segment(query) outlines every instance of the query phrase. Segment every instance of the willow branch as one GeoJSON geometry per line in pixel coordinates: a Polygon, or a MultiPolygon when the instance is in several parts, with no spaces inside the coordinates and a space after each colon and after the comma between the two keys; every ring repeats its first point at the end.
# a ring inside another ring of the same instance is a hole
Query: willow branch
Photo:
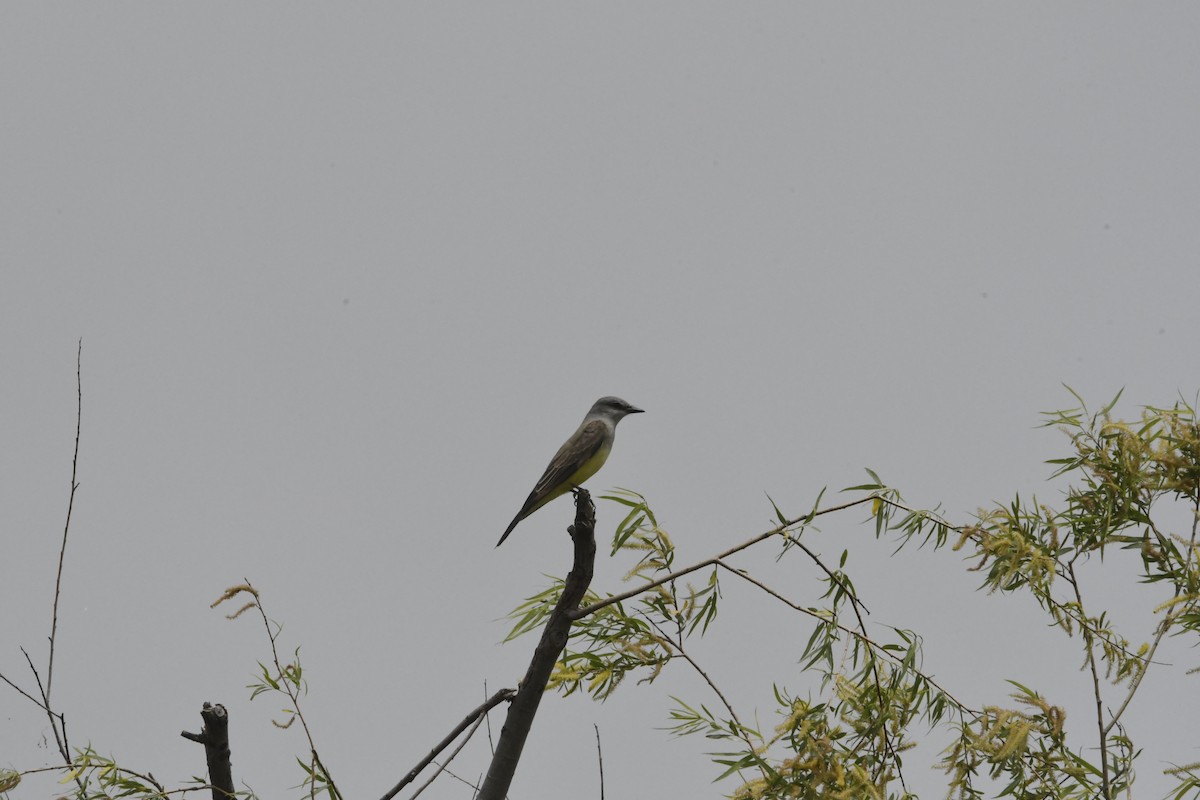
{"type": "MultiPolygon", "coordinates": [[[[1125,698],[1108,723],[1102,730],[1106,736],[1118,722],[1140,686],[1142,681],[1163,638],[1178,617],[1177,613],[1169,612],[1159,625],[1152,643],[1147,652],[1144,662],[1133,678],[1125,698]]],[[[1190,570],[1193,556],[1196,549],[1197,536],[1200,525],[1200,499],[1194,501],[1192,530],[1187,553],[1182,571],[1185,575],[1190,570]]],[[[1177,598],[1183,594],[1183,588],[1177,587],[1175,597],[1177,598]]]]}
{"type": "Polygon", "coordinates": [[[410,783],[447,747],[465,730],[473,724],[477,727],[487,715],[490,710],[502,702],[511,700],[516,694],[516,690],[510,689],[502,689],[493,694],[490,698],[474,709],[415,766],[391,789],[383,795],[381,800],[390,800],[405,786],[410,783]]]}
{"type": "Polygon", "coordinates": [[[673,572],[635,588],[612,596],[572,612],[569,617],[575,621],[604,608],[635,596],[691,573],[715,564],[721,560],[779,534],[788,529],[800,524],[806,524],[816,517],[857,506],[878,499],[872,495],[835,506],[813,511],[806,515],[793,520],[784,522],[772,529],[751,538],[720,553],[688,567],[673,572]]]}
{"type": "MultiPolygon", "coordinates": [[[[797,604],[748,574],[719,561],[718,566],[747,581],[794,610],[807,615],[823,623],[830,624],[840,631],[859,640],[864,644],[899,664],[903,664],[903,658],[873,640],[866,635],[833,621],[828,617],[797,604]]],[[[961,711],[978,718],[980,712],[972,709],[960,701],[934,679],[914,667],[909,667],[915,674],[935,688],[961,711]]]]}
{"type": "MultiPolygon", "coordinates": [[[[1096,722],[1099,735],[1099,745],[1101,760],[1101,785],[1104,798],[1109,797],[1109,776],[1107,736],[1103,715],[1103,702],[1095,656],[1093,635],[1085,629],[1083,634],[1088,665],[1091,673],[1096,711],[1096,722]]],[[[1078,582],[1074,568],[1074,562],[1080,553],[1079,552],[1066,564],[1067,579],[1072,587],[1081,616],[1086,615],[1078,582]]]]}

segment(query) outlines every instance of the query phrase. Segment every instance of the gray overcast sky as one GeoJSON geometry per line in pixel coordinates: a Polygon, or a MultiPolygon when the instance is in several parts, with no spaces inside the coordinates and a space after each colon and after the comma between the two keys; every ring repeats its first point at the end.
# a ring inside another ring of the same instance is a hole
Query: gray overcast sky
{"type": "MultiPolygon", "coordinates": [[[[613,457],[591,487],[631,486],[649,497],[687,564],[770,526],[767,492],[787,511],[804,512],[821,488],[858,484],[869,465],[919,506],[944,502],[955,519],[1020,490],[1056,499],[1043,459],[1063,455],[1062,436],[1036,428],[1038,412],[1071,404],[1064,382],[1099,406],[1125,385],[1124,413],[1197,392],[1200,223],[1200,7],[1193,3],[668,3],[9,4],[0,8],[0,526],[4,548],[2,672],[28,683],[19,644],[43,660],[74,431],[74,343],[83,337],[84,427],[75,522],[65,571],[55,695],[74,736],[170,783],[203,771],[202,752],[177,732],[198,729],[201,701],[222,701],[232,709],[235,776],[268,797],[295,795],[300,734],[271,730],[272,698],[249,703],[245,686],[265,653],[261,628],[207,608],[226,586],[250,577],[285,630],[282,647],[302,646],[312,690],[306,705],[323,755],[349,797],[378,797],[491,688],[515,684],[535,641],[500,646],[507,610],[567,568],[569,504],[560,500],[524,522],[501,550],[492,547],[553,452],[598,395],[618,394],[649,412],[624,421],[613,457]]],[[[831,560],[844,548],[874,623],[907,626],[927,636],[926,668],[976,705],[1002,702],[1014,677],[1068,704],[1080,746],[1091,742],[1079,650],[1043,627],[1030,602],[981,595],[956,554],[891,553],[856,516],[830,520],[810,541],[831,560]]],[[[601,726],[609,797],[718,796],[706,741],[667,737],[668,694],[710,703],[700,682],[682,670],[654,687],[627,686],[607,704],[547,697],[513,789],[513,798],[559,797],[565,784],[596,797],[593,721],[601,726]]],[[[774,725],[770,681],[816,692],[794,667],[810,627],[732,586],[720,627],[697,651],[739,705],[774,725]]],[[[1165,760],[1195,761],[1196,679],[1183,709],[1147,691],[1130,731],[1148,749],[1139,766],[1148,798],[1165,760]]],[[[54,763],[44,722],[14,693],[0,690],[0,765],[54,763]]],[[[816,575],[803,564],[769,573],[799,601],[816,604],[816,575]]],[[[910,784],[940,798],[941,776],[924,768],[946,739],[911,757],[910,784]]],[[[594,588],[616,591],[627,565],[601,558],[594,588]]],[[[456,764],[471,779],[487,764],[482,739],[456,764]]],[[[1130,615],[1129,639],[1146,639],[1150,617],[1130,615]]],[[[1163,596],[1108,597],[1145,611],[1163,596]]],[[[432,797],[468,798],[461,784],[443,782],[432,797]]],[[[57,787],[33,782],[17,796],[45,797],[57,787]]],[[[610,531],[619,511],[601,504],[600,527],[610,531]]],[[[1183,648],[1163,659],[1194,663],[1183,648]]]]}

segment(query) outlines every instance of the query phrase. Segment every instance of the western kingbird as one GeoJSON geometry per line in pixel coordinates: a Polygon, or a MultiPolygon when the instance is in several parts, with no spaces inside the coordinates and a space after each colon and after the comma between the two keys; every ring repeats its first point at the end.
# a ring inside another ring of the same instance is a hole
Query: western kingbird
{"type": "Polygon", "coordinates": [[[637,408],[617,397],[607,396],[596,401],[577,430],[560,448],[529,496],[496,545],[502,544],[519,522],[554,499],[579,486],[598,471],[605,462],[612,448],[617,423],[628,414],[642,413],[643,409],[637,408]]]}

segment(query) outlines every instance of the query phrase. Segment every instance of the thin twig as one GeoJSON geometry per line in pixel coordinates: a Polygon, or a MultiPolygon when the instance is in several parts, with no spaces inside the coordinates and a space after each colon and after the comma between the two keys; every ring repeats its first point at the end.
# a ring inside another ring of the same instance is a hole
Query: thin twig
{"type": "MultiPolygon", "coordinates": [[[[317,751],[314,746],[311,753],[313,764],[320,769],[321,773],[328,782],[333,800],[341,800],[341,795],[328,770],[321,760],[317,751]]],[[[313,789],[315,790],[315,782],[313,782],[313,789]]],[[[306,727],[306,735],[307,733],[307,725],[306,727]]],[[[310,738],[310,745],[311,743],[311,735],[310,738]]]]}
{"type": "MultiPolygon", "coordinates": [[[[76,368],[77,398],[76,433],[73,451],[71,479],[67,513],[64,524],[56,575],[46,679],[44,684],[27,651],[22,646],[21,650],[35,678],[41,701],[25,690],[0,673],[0,679],[43,710],[47,715],[57,748],[67,767],[72,765],[65,716],[52,710],[51,695],[57,637],[58,610],[62,591],[62,579],[75,495],[79,485],[77,480],[82,410],[81,365],[82,339],[77,344],[77,361],[76,368]]],[[[80,777],[76,775],[75,782],[81,792],[84,788],[80,777]]]]}
{"type": "MultiPolygon", "coordinates": [[[[300,708],[298,692],[290,677],[286,674],[280,660],[276,645],[276,633],[271,630],[270,622],[261,603],[258,592],[253,588],[248,579],[245,579],[245,584],[254,598],[254,606],[259,611],[268,635],[273,660],[280,678],[279,683],[285,690],[300,721],[309,745],[314,769],[320,769],[321,776],[325,779],[333,800],[341,800],[342,796],[329,772],[319,758],[311,732],[300,708]]],[[[315,781],[311,781],[310,794],[315,792],[315,781]]]]}
{"type": "MultiPolygon", "coordinates": [[[[65,725],[61,714],[56,715],[52,710],[51,699],[57,635],[58,611],[62,587],[62,577],[75,495],[78,488],[77,473],[82,411],[81,364],[82,339],[77,344],[77,420],[68,506],[62,537],[56,575],[46,679],[44,687],[38,677],[39,690],[42,697],[42,706],[47,714],[58,749],[67,766],[71,765],[69,741],[66,736],[65,725]]],[[[39,675],[34,668],[35,678],[39,675]]]]}
{"type": "MultiPolygon", "coordinates": [[[[809,557],[849,599],[860,629],[864,637],[868,634],[859,608],[870,613],[854,591],[844,582],[840,576],[825,565],[822,559],[804,544],[798,537],[785,533],[785,538],[809,557]]],[[[886,724],[887,716],[884,707],[885,699],[882,691],[881,682],[876,660],[872,656],[870,666],[874,677],[877,697],[880,703],[880,711],[886,715],[880,730],[883,736],[885,748],[893,763],[897,764],[897,775],[906,794],[907,788],[886,724]]]]}
{"type": "Polygon", "coordinates": [[[813,552],[797,537],[790,534],[785,534],[785,538],[795,546],[802,550],[831,580],[838,585],[856,607],[860,606],[869,616],[870,612],[850,587],[846,585],[838,574],[828,568],[819,557],[813,552]]]}
{"type": "Polygon", "coordinates": [[[724,694],[707,673],[687,652],[682,645],[682,635],[678,641],[672,641],[656,622],[647,615],[642,614],[643,618],[653,626],[660,636],[660,641],[668,648],[676,651],[700,676],[723,704],[736,727],[736,732],[739,738],[746,744],[749,754],[754,757],[759,768],[764,777],[769,777],[769,769],[759,754],[758,750],[746,732],[748,730],[741,722],[736,712],[724,694]]]}
{"type": "MultiPolygon", "coordinates": [[[[1118,722],[1136,693],[1160,643],[1179,615],[1169,612],[1158,626],[1153,642],[1147,652],[1145,661],[1132,680],[1125,698],[1108,723],[1101,730],[1106,736],[1118,722]]],[[[1182,571],[1185,575],[1190,570],[1193,554],[1195,553],[1198,530],[1200,526],[1200,496],[1194,501],[1192,530],[1182,571]]],[[[1175,597],[1179,597],[1183,593],[1182,589],[1177,587],[1175,597]]]]}
{"type": "Polygon", "coordinates": [[[41,701],[31,695],[1,673],[0,674],[0,680],[2,680],[19,693],[31,701],[41,709],[46,710],[45,707],[41,701]]]}
{"type": "MultiPolygon", "coordinates": [[[[900,781],[904,794],[909,794],[900,764],[900,760],[896,753],[887,728],[887,724],[890,717],[890,706],[885,708],[886,702],[881,685],[882,681],[879,673],[877,659],[871,650],[870,664],[875,684],[877,698],[880,704],[880,712],[883,716],[879,729],[883,736],[885,749],[896,769],[896,774],[900,781]]],[[[867,631],[859,609],[856,595],[852,592],[848,592],[851,602],[851,607],[863,636],[867,637],[867,631]]],[[[879,778],[884,775],[884,767],[880,764],[879,778]]],[[[832,578],[832,573],[821,564],[821,565],[832,578]]],[[[820,560],[814,555],[813,558],[820,564],[820,560]]],[[[844,585],[842,591],[847,591],[844,585]]]]}
{"type": "MultiPolygon", "coordinates": [[[[1103,711],[1103,703],[1094,650],[1094,641],[1090,632],[1084,629],[1084,637],[1087,662],[1091,673],[1096,710],[1096,721],[1099,734],[1099,745],[1101,760],[1101,777],[1102,797],[1106,798],[1110,797],[1109,786],[1110,782],[1109,775],[1107,740],[1103,711]]],[[[1066,577],[1073,589],[1077,604],[1081,615],[1086,616],[1079,585],[1074,568],[1074,562],[1083,551],[1078,551],[1066,564],[1067,573],[1066,577]]]]}
{"type": "MultiPolygon", "coordinates": [[[[60,733],[58,722],[63,721],[65,730],[65,721],[60,714],[53,712],[49,704],[47,692],[40,675],[30,656],[24,647],[20,648],[35,679],[35,682],[42,697],[42,701],[38,704],[45,710],[50,721],[52,731],[54,735],[58,749],[65,762],[66,766],[70,767],[72,763],[64,739],[60,733]]],[[[76,782],[80,784],[77,777],[76,782]]]]}
{"type": "MultiPolygon", "coordinates": [[[[488,718],[488,712],[502,702],[509,701],[517,694],[515,689],[503,689],[494,693],[491,697],[474,709],[442,740],[390,790],[382,796],[382,800],[391,800],[400,790],[413,781],[422,770],[427,766],[466,729],[474,724],[472,735],[482,721],[488,718]]],[[[448,764],[452,757],[444,763],[448,764]]]]}
{"type": "Polygon", "coordinates": [[[19,647],[35,679],[35,682],[42,697],[42,701],[38,704],[46,711],[51,723],[51,728],[54,735],[61,754],[66,761],[68,768],[71,764],[70,760],[63,748],[63,743],[59,735],[54,713],[50,708],[48,702],[45,688],[42,682],[41,677],[29,654],[24,647],[19,647]]]}
{"type": "MultiPolygon", "coordinates": [[[[1129,650],[1121,643],[1115,641],[1102,631],[1092,626],[1088,621],[1072,611],[1065,603],[1056,599],[1047,592],[1038,590],[1030,583],[1030,587],[1036,599],[1053,607],[1084,629],[1090,631],[1093,636],[1129,658],[1149,664],[1148,656],[1140,655],[1129,650]]],[[[967,532],[967,526],[956,526],[931,512],[918,510],[897,501],[878,495],[871,497],[893,508],[913,514],[921,514],[933,524],[959,534],[968,533],[973,541],[977,538],[967,532]]]]}
{"type": "Polygon", "coordinates": [[[745,733],[746,728],[741,722],[735,710],[720,689],[705,671],[687,652],[683,647],[681,642],[672,641],[656,622],[647,615],[641,614],[661,636],[661,641],[674,650],[697,672],[718,698],[725,707],[738,729],[738,735],[747,745],[752,753],[757,755],[756,748],[745,733]]]}
{"type": "MultiPolygon", "coordinates": [[[[829,618],[795,603],[746,573],[730,566],[722,561],[718,561],[718,566],[747,581],[791,608],[814,618],[824,623],[833,624],[835,628],[857,639],[871,648],[898,663],[903,664],[904,659],[879,644],[864,634],[835,622],[831,622],[829,618]]],[[[909,667],[913,672],[935,688],[961,711],[978,718],[980,713],[964,704],[932,678],[914,667],[909,667]]]]}
{"type": "MultiPolygon", "coordinates": [[[[134,771],[113,765],[110,770],[117,773],[126,774],[142,779],[155,788],[154,797],[165,797],[178,794],[182,796],[189,793],[212,789],[211,785],[205,784],[199,784],[168,790],[149,774],[144,775],[134,771]]],[[[23,776],[51,772],[62,772],[62,767],[56,766],[52,767],[42,767],[18,771],[18,775],[23,776]]],[[[110,769],[109,765],[92,767],[93,770],[101,770],[110,769]]]]}
{"type": "Polygon", "coordinates": [[[410,800],[414,800],[429,786],[433,783],[448,766],[469,741],[482,723],[486,715],[485,714],[478,717],[457,746],[444,761],[439,764],[437,769],[411,796],[410,800]]]}
{"type": "Polygon", "coordinates": [[[813,511],[806,515],[793,520],[784,522],[772,529],[753,537],[718,554],[693,565],[668,574],[662,577],[571,612],[570,619],[577,620],[594,613],[606,607],[630,598],[691,573],[712,565],[729,556],[779,534],[789,528],[802,523],[807,523],[816,517],[857,506],[877,499],[873,494],[866,497],[835,506],[813,511]]]}
{"type": "Polygon", "coordinates": [[[594,726],[596,738],[597,754],[599,769],[600,793],[600,800],[604,800],[605,794],[603,763],[600,734],[597,723],[594,726]]]}
{"type": "MultiPolygon", "coordinates": [[[[485,722],[489,746],[489,753],[494,756],[495,750],[495,744],[493,738],[490,722],[490,715],[485,715],[485,722]]],[[[484,685],[485,695],[487,691],[487,684],[485,679],[484,685]]]]}
{"type": "Polygon", "coordinates": [[[48,707],[52,686],[59,602],[61,593],[62,575],[75,494],[78,488],[77,473],[79,446],[81,431],[82,394],[81,385],[81,361],[82,339],[79,339],[77,349],[77,427],[73,455],[69,499],[57,569],[47,670],[45,697],[48,707]]]}

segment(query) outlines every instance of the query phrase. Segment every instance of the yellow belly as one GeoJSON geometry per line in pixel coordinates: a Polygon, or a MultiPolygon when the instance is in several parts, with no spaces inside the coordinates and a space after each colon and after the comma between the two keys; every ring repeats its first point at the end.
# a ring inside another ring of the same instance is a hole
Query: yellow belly
{"type": "Polygon", "coordinates": [[[553,490],[534,507],[529,513],[539,509],[551,501],[581,485],[598,471],[606,461],[611,450],[611,443],[607,446],[603,446],[590,458],[586,461],[565,481],[553,490]]]}

